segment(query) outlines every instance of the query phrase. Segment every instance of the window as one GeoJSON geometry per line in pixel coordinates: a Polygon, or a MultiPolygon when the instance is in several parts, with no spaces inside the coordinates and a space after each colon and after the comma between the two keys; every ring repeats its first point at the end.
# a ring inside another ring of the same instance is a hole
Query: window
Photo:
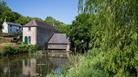
{"type": "Polygon", "coordinates": [[[17,32],[20,30],[16,29],[16,33],[17,32]]]}
{"type": "Polygon", "coordinates": [[[24,39],[24,44],[31,44],[31,36],[25,36],[24,39]]]}
{"type": "Polygon", "coordinates": [[[31,29],[31,27],[28,27],[29,32],[31,29]]]}
{"type": "Polygon", "coordinates": [[[11,27],[12,27],[12,25],[8,25],[11,27]]]}
{"type": "Polygon", "coordinates": [[[28,36],[29,45],[31,42],[31,36],[28,36]]]}
{"type": "Polygon", "coordinates": [[[13,29],[8,30],[11,32],[12,30],[13,29]]]}
{"type": "Polygon", "coordinates": [[[24,38],[24,44],[28,44],[28,39],[26,35],[24,38]]]}

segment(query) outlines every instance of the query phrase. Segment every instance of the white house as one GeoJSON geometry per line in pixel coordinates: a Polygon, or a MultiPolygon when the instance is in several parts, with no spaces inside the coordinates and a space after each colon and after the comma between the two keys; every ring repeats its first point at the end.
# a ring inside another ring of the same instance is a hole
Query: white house
{"type": "Polygon", "coordinates": [[[3,26],[2,32],[5,33],[18,33],[22,32],[22,26],[20,24],[9,22],[5,22],[1,25],[3,26]]]}

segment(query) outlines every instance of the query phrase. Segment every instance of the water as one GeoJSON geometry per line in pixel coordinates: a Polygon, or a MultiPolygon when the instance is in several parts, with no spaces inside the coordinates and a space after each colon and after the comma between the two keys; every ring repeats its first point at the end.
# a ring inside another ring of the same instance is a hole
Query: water
{"type": "Polygon", "coordinates": [[[61,70],[61,66],[67,63],[68,62],[67,58],[57,58],[47,57],[46,54],[35,53],[33,54],[25,54],[19,55],[8,57],[1,57],[0,60],[0,77],[31,77],[42,76],[42,77],[47,75],[51,70],[54,70],[57,75],[58,75],[62,72],[60,72],[61,70]]]}

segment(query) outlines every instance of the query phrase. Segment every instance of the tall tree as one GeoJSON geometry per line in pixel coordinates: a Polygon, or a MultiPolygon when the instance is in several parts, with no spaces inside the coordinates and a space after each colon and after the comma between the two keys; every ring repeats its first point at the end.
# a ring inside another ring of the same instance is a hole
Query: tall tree
{"type": "Polygon", "coordinates": [[[5,1],[3,0],[1,0],[0,3],[0,33],[2,29],[2,24],[6,16],[3,15],[4,13],[12,11],[9,9],[11,8],[8,8],[5,1]]]}
{"type": "Polygon", "coordinates": [[[93,37],[92,42],[94,46],[94,48],[100,48],[102,51],[102,53],[105,53],[105,65],[103,65],[104,63],[104,59],[102,64],[101,65],[104,69],[109,75],[110,76],[116,76],[120,77],[125,76],[138,76],[137,72],[138,72],[137,64],[138,64],[137,60],[138,51],[137,53],[138,47],[137,48],[138,39],[138,35],[137,30],[138,26],[137,25],[138,20],[137,9],[136,11],[137,5],[137,0],[129,1],[131,0],[85,0],[84,8],[84,12],[82,13],[91,14],[92,14],[94,9],[96,9],[96,18],[95,18],[91,33],[93,34],[91,34],[93,37]],[[111,56],[106,56],[106,55],[110,55],[111,56]]]}
{"type": "MultiPolygon", "coordinates": [[[[138,13],[136,9],[138,8],[137,5],[137,0],[129,1],[131,0],[82,0],[86,3],[83,4],[83,13],[90,15],[94,13],[94,19],[93,16],[89,18],[89,22],[85,23],[85,21],[81,21],[81,25],[83,23],[87,24],[92,22],[90,29],[91,31],[91,38],[90,40],[92,45],[93,45],[91,50],[81,58],[79,56],[79,62],[75,64],[75,66],[68,70],[67,74],[66,72],[67,77],[138,77],[138,30],[138,13]],[[92,12],[95,11],[96,9],[96,12],[92,12]]],[[[78,29],[80,25],[80,24],[75,24],[74,30],[76,30],[77,31],[73,33],[78,35],[82,32],[79,32],[80,29],[78,29]]],[[[82,20],[83,18],[86,20],[85,16],[82,16],[82,20]]],[[[83,33],[88,32],[86,31],[82,31],[83,33]]],[[[80,36],[76,38],[81,38],[81,36],[80,36]]],[[[77,19],[75,20],[78,23],[77,19]]],[[[78,40],[77,43],[79,43],[78,40]]]]}
{"type": "Polygon", "coordinates": [[[16,23],[20,23],[21,25],[25,25],[26,24],[33,19],[30,18],[32,17],[27,17],[21,16],[20,18],[16,20],[16,23]]]}
{"type": "Polygon", "coordinates": [[[40,18],[34,17],[34,18],[27,16],[28,17],[22,16],[20,17],[16,20],[16,23],[20,23],[21,25],[25,25],[26,24],[32,20],[44,21],[40,18]]]}
{"type": "Polygon", "coordinates": [[[76,18],[73,22],[70,28],[70,33],[69,34],[71,42],[71,45],[74,50],[75,47],[76,51],[80,51],[83,52],[88,50],[90,46],[91,32],[92,22],[90,22],[90,17],[95,15],[90,14],[92,15],[88,14],[80,14],[80,15],[76,17],[76,18]]]}
{"type": "Polygon", "coordinates": [[[79,14],[83,13],[84,8],[83,7],[83,3],[84,1],[83,0],[79,0],[78,3],[78,12],[79,14]]]}
{"type": "Polygon", "coordinates": [[[63,33],[67,33],[68,35],[69,29],[69,25],[62,23],[64,22],[59,21],[54,18],[50,16],[49,16],[43,21],[45,22],[56,27],[59,31],[63,33]]]}
{"type": "Polygon", "coordinates": [[[8,22],[14,22],[19,18],[22,16],[18,13],[13,11],[7,6],[5,1],[3,0],[1,0],[0,3],[0,33],[2,29],[2,24],[6,18],[7,23],[8,22]]]}

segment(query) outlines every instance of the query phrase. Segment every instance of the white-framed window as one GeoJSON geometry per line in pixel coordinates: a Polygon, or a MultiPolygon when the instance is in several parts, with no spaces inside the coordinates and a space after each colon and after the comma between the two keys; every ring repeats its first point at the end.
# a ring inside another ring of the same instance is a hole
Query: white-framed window
{"type": "Polygon", "coordinates": [[[28,27],[28,31],[32,30],[31,29],[31,27],[28,27]]]}

